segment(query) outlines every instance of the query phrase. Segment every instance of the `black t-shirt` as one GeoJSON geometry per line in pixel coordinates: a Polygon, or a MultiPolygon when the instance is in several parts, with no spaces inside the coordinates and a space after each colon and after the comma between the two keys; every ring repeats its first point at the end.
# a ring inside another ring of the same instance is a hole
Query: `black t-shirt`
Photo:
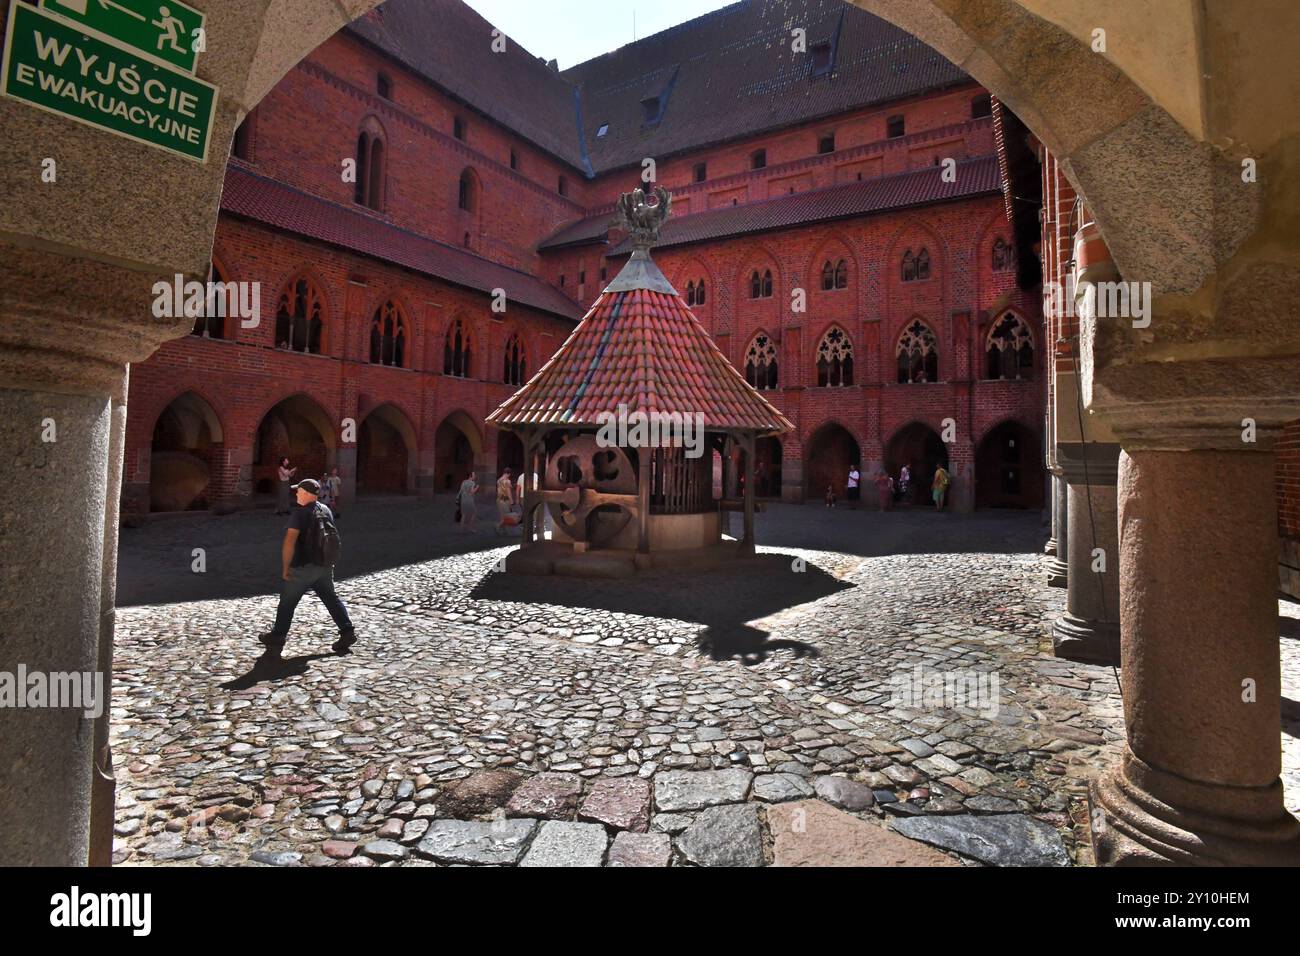
{"type": "Polygon", "coordinates": [[[305,506],[296,506],[292,509],[286,530],[297,529],[299,534],[295,544],[295,549],[291,567],[297,567],[307,565],[312,563],[308,547],[308,533],[314,519],[314,512],[316,508],[322,509],[330,520],[333,520],[333,515],[329,508],[319,501],[305,506]]]}

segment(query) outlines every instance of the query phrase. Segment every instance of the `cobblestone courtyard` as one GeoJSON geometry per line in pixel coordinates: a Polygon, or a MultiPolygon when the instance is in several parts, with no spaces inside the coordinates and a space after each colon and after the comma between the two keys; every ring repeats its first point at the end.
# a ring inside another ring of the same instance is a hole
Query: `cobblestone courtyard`
{"type": "MultiPolygon", "coordinates": [[[[345,549],[340,588],[361,638],[349,656],[331,656],[332,624],[313,596],[303,601],[282,660],[262,659],[254,636],[271,622],[282,520],[265,513],[165,518],[121,535],[113,735],[118,774],[116,862],[129,864],[420,865],[438,864],[715,865],[851,862],[934,864],[1089,864],[1085,784],[1122,741],[1122,709],[1111,670],[1053,659],[1046,630],[1064,605],[1064,591],[1045,588],[1038,514],[871,513],[777,505],[758,517],[759,557],[725,571],[660,573],[619,581],[506,576],[496,569],[509,543],[486,527],[473,537],[453,533],[449,502],[370,501],[341,517],[345,549]],[[978,709],[926,696],[901,705],[892,680],[937,672],[985,675],[978,709]],[[204,548],[205,573],[191,571],[194,548],[204,548]]],[[[1283,605],[1284,754],[1288,807],[1300,805],[1300,609],[1283,605]]]]}

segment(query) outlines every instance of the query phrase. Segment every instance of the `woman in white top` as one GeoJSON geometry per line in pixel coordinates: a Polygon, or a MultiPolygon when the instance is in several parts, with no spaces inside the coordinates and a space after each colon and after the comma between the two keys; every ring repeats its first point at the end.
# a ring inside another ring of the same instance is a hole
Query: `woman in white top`
{"type": "Polygon", "coordinates": [[[296,468],[289,468],[290,459],[284,456],[280,461],[277,471],[278,486],[277,495],[276,514],[289,514],[291,506],[291,481],[297,470],[296,468]]]}
{"type": "Polygon", "coordinates": [[[458,510],[460,515],[460,530],[465,533],[475,532],[476,514],[475,496],[479,489],[472,472],[461,484],[457,497],[458,510]]]}

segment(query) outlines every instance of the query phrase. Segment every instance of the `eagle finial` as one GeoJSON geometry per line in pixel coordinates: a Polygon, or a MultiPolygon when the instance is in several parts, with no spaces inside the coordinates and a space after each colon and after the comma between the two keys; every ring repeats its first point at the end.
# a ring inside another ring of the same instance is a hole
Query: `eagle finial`
{"type": "Polygon", "coordinates": [[[645,190],[639,187],[621,196],[616,206],[617,222],[622,228],[626,229],[635,249],[648,250],[658,241],[660,229],[670,214],[671,208],[671,195],[663,185],[655,185],[653,192],[656,202],[647,204],[645,190]]]}

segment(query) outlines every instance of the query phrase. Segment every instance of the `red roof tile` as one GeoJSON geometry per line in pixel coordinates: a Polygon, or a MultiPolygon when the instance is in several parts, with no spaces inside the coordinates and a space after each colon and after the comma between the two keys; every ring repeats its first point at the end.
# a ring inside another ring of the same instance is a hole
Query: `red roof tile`
{"type": "Polygon", "coordinates": [[[499,428],[522,425],[601,425],[601,413],[617,414],[622,404],[630,416],[633,412],[701,414],[706,430],[745,429],[768,435],[793,431],[793,425],[749,384],[724,356],[679,295],[638,288],[630,291],[604,292],[550,361],[525,385],[485,419],[499,428]]]}
{"type": "Polygon", "coordinates": [[[337,204],[251,172],[232,163],[227,166],[221,210],[420,272],[456,285],[491,294],[496,288],[504,289],[508,300],[572,320],[580,317],[579,307],[557,290],[529,274],[490,261],[398,227],[360,211],[337,204]]]}
{"type": "MultiPolygon", "coordinates": [[[[914,206],[1001,192],[1001,183],[997,157],[990,155],[957,163],[955,181],[943,182],[942,167],[932,166],[895,175],[814,190],[751,204],[720,208],[671,219],[664,225],[657,248],[693,243],[914,206]]],[[[632,246],[625,240],[605,254],[612,257],[629,253],[632,246]]],[[[565,228],[576,234],[580,231],[575,223],[565,228]]]]}

